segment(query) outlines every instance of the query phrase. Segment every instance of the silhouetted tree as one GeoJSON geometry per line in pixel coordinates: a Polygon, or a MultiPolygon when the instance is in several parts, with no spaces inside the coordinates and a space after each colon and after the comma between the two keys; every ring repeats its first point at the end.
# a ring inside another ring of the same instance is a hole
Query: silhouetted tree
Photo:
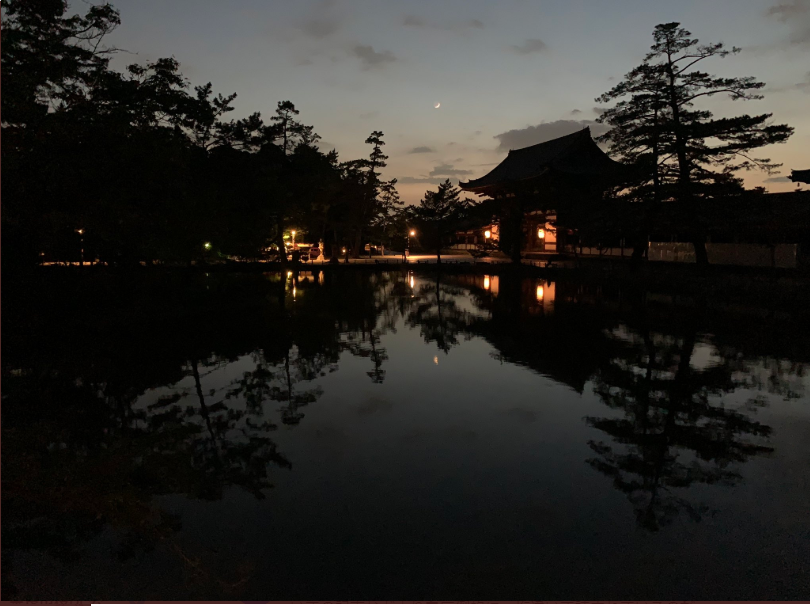
{"type": "Polygon", "coordinates": [[[418,205],[410,208],[410,216],[419,228],[419,238],[429,247],[433,248],[437,255],[437,262],[441,263],[441,250],[448,237],[462,229],[468,217],[469,209],[474,203],[470,198],[460,199],[461,189],[454,187],[448,178],[444,183],[440,184],[435,192],[428,190],[418,205]]]}
{"type": "Polygon", "coordinates": [[[603,138],[626,160],[638,162],[646,177],[635,193],[642,199],[677,199],[683,213],[682,226],[694,244],[697,263],[704,265],[709,262],[705,246],[706,230],[701,218],[700,204],[714,197],[740,193],[743,184],[736,172],[757,168],[770,172],[779,166],[766,158],[753,158],[750,152],[764,146],[786,141],[794,130],[786,125],[775,125],[770,122],[772,114],[744,115],[728,118],[714,119],[711,111],[695,108],[696,99],[726,94],[733,100],[762,99],[757,92],[765,85],[751,77],[727,78],[713,76],[699,69],[704,60],[723,57],[740,52],[738,48],[727,49],[722,43],[702,45],[677,23],[657,25],[653,33],[655,43],[641,65],[628,73],[625,80],[596,100],[604,103],[624,99],[600,117],[613,127],[603,138]],[[652,183],[651,194],[643,192],[652,183]]]}

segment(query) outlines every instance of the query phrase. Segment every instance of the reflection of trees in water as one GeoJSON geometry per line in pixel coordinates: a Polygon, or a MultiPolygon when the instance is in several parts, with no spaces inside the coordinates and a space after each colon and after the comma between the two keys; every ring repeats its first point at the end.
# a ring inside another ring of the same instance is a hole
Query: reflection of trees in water
{"type": "Polygon", "coordinates": [[[420,332],[426,343],[435,342],[438,348],[446,353],[459,343],[459,336],[468,334],[469,325],[472,320],[472,314],[460,307],[456,298],[464,294],[464,289],[442,282],[442,275],[437,271],[435,278],[420,285],[414,297],[410,302],[410,310],[405,318],[409,327],[419,327],[420,332]]]}
{"type": "MultiPolygon", "coordinates": [[[[772,452],[765,442],[772,430],[751,417],[767,400],[762,397],[751,398],[736,410],[720,399],[734,390],[749,389],[793,399],[803,393],[801,379],[806,373],[805,365],[763,357],[751,359],[732,346],[717,347],[717,362],[705,366],[695,363],[696,331],[690,327],[682,339],[666,335],[653,336],[645,309],[629,306],[633,322],[642,321],[641,329],[623,327],[622,307],[598,297],[584,306],[576,284],[556,284],[557,299],[553,316],[532,315],[533,282],[504,273],[497,297],[482,289],[471,291],[477,307],[489,313],[477,316],[468,329],[496,347],[495,359],[528,367],[582,391],[588,381],[593,382],[595,393],[621,416],[585,418],[587,423],[605,433],[612,440],[588,442],[595,455],[587,463],[613,479],[615,488],[627,494],[641,526],[655,531],[683,512],[697,520],[709,510],[687,499],[689,488],[699,485],[731,485],[740,481],[739,465],[755,456],[772,452]]],[[[681,320],[680,329],[693,325],[693,319],[681,320]]]]}
{"type": "Polygon", "coordinates": [[[594,377],[594,390],[606,405],[620,413],[621,417],[586,417],[586,423],[612,437],[613,445],[600,441],[588,442],[596,456],[588,461],[591,466],[613,479],[614,487],[628,495],[640,525],[650,530],[656,530],[668,524],[683,511],[696,521],[709,511],[705,506],[691,502],[682,495],[693,485],[733,485],[742,479],[736,467],[753,456],[769,453],[773,449],[760,443],[771,434],[770,428],[752,419],[750,409],[731,409],[720,397],[745,385],[735,378],[734,365],[723,359],[702,369],[695,368],[692,362],[696,335],[692,330],[681,339],[668,338],[654,339],[649,330],[642,334],[630,333],[620,339],[621,349],[594,377]]]}
{"type": "MultiPolygon", "coordinates": [[[[47,327],[38,338],[43,342],[72,342],[71,356],[55,357],[47,346],[26,362],[27,368],[7,372],[14,362],[4,358],[3,546],[10,549],[43,548],[57,557],[79,558],[82,544],[109,526],[120,530],[119,556],[125,560],[161,544],[177,554],[193,581],[223,596],[242,582],[250,563],[232,562],[232,569],[209,554],[190,554],[173,535],[180,521],[154,505],[154,495],[183,494],[195,498],[220,499],[226,489],[237,485],[260,499],[271,485],[272,467],[292,467],[273,441],[275,404],[281,403],[280,422],[295,425],[303,418],[301,408],[316,401],[322,393],[316,379],[336,369],[340,352],[371,358],[370,379],[382,382],[387,355],[379,339],[398,317],[396,297],[390,296],[398,279],[384,274],[373,278],[348,274],[296,282],[296,300],[290,295],[292,280],[248,280],[236,290],[240,299],[235,309],[228,286],[195,293],[201,302],[182,309],[183,314],[164,323],[158,310],[154,316],[138,317],[138,326],[128,327],[126,313],[96,320],[87,310],[89,326],[104,323],[107,332],[61,334],[70,327],[47,327]],[[235,380],[221,384],[222,370],[235,361],[241,364],[250,359],[250,368],[235,380]],[[159,387],[161,395],[150,402],[140,396],[145,390],[169,383],[175,388],[159,387]],[[136,335],[123,345],[123,334],[136,335]]],[[[84,308],[76,303],[77,326],[84,308]]],[[[4,565],[4,587],[9,590],[7,569],[4,565]]]]}

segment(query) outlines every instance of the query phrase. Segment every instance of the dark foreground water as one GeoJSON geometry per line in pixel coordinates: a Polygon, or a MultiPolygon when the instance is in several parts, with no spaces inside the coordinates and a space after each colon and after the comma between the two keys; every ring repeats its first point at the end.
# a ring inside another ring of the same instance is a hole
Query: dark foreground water
{"type": "Polygon", "coordinates": [[[3,293],[2,566],[4,599],[211,600],[307,600],[810,599],[810,342],[795,318],[741,305],[725,308],[708,301],[682,301],[637,289],[509,277],[343,272],[294,275],[188,275],[125,279],[64,277],[43,291],[3,293]]]}

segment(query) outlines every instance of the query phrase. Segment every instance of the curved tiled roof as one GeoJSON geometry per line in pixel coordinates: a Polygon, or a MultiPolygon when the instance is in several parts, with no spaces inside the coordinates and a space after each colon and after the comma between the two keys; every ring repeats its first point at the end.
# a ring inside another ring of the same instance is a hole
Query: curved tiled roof
{"type": "Polygon", "coordinates": [[[608,157],[596,144],[591,137],[590,129],[586,127],[578,132],[518,150],[510,150],[506,158],[490,172],[481,178],[458,183],[462,189],[469,190],[537,177],[550,169],[573,175],[599,175],[614,174],[625,167],[608,157]]]}

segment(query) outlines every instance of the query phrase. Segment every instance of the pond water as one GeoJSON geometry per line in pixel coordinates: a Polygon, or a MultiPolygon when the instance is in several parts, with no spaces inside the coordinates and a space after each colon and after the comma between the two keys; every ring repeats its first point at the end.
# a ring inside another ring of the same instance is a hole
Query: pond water
{"type": "Polygon", "coordinates": [[[810,590],[810,347],[791,318],[677,300],[654,293],[595,284],[501,276],[328,271],[291,274],[73,278],[21,293],[3,309],[2,483],[3,597],[9,599],[200,600],[686,600],[809,599],[810,590]]]}

